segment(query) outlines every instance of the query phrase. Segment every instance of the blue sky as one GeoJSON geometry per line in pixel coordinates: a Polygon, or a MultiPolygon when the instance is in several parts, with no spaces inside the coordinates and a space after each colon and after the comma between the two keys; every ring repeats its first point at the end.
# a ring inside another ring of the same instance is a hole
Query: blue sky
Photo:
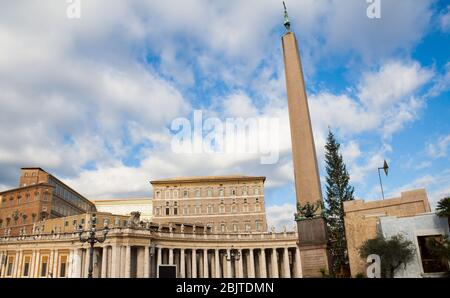
{"type": "MultiPolygon", "coordinates": [[[[36,2],[0,0],[0,140],[0,190],[17,186],[20,166],[40,166],[55,174],[89,198],[151,197],[149,180],[177,176],[236,174],[267,176],[266,201],[269,223],[279,226],[292,224],[294,205],[293,173],[290,154],[290,139],[281,47],[283,13],[281,1],[267,0],[226,1],[188,0],[153,1],[135,0],[129,1],[81,0],[81,19],[68,19],[66,12],[68,4],[63,1],[49,0],[36,2]],[[230,117],[269,117],[280,119],[279,141],[280,161],[272,165],[262,165],[258,155],[176,154],[169,147],[174,133],[170,128],[172,121],[179,117],[191,118],[194,109],[223,120],[230,117]]],[[[368,19],[366,0],[306,0],[287,2],[292,24],[300,45],[320,166],[323,170],[323,148],[328,127],[332,128],[342,145],[342,152],[350,173],[356,196],[367,200],[380,199],[377,169],[387,159],[391,167],[389,177],[382,177],[386,196],[396,196],[407,189],[426,188],[432,204],[450,192],[450,9],[446,1],[430,0],[381,0],[381,19],[368,19]]]]}

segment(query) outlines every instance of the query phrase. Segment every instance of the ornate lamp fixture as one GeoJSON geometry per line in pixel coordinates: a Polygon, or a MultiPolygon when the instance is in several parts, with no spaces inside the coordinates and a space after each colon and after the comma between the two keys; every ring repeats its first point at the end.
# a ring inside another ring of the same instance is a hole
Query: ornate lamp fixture
{"type": "Polygon", "coordinates": [[[93,276],[93,259],[94,247],[95,243],[102,243],[106,240],[109,229],[107,226],[103,229],[103,236],[101,237],[97,237],[96,234],[96,225],[97,223],[96,214],[94,213],[91,218],[91,225],[89,229],[85,231],[83,229],[81,225],[80,225],[78,230],[76,231],[79,235],[80,242],[84,243],[86,242],[90,244],[89,257],[90,255],[89,261],[88,278],[92,278],[93,276]],[[88,233],[87,234],[84,238],[83,235],[84,233],[88,233]]]}

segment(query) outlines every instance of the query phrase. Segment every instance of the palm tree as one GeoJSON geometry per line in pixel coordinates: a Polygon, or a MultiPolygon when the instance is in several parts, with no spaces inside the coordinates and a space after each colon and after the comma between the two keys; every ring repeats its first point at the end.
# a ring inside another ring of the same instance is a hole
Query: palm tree
{"type": "Polygon", "coordinates": [[[449,226],[450,228],[450,197],[445,197],[438,202],[436,209],[436,214],[440,217],[446,217],[448,218],[449,226]]]}

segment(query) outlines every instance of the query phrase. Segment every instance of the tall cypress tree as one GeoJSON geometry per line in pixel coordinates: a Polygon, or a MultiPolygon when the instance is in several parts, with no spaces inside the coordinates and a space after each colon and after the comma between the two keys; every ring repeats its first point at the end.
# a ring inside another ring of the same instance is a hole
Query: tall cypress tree
{"type": "Polygon", "coordinates": [[[329,249],[332,260],[331,272],[335,275],[343,271],[348,271],[349,263],[348,264],[347,244],[345,234],[343,202],[353,200],[354,188],[349,183],[350,178],[344,162],[342,156],[339,151],[340,145],[336,140],[332,132],[330,130],[327,139],[325,158],[326,160],[326,170],[327,174],[326,181],[326,219],[329,230],[330,242],[329,249]]]}

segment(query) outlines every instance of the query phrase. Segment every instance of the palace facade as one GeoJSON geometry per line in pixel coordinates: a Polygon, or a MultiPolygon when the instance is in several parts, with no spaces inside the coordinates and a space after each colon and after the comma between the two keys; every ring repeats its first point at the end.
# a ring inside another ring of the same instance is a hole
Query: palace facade
{"type": "Polygon", "coordinates": [[[22,168],[18,188],[0,192],[0,235],[12,236],[25,235],[31,234],[34,224],[40,221],[47,219],[62,217],[96,211],[95,205],[87,199],[61,181],[59,179],[40,168],[22,168]]]}
{"type": "Polygon", "coordinates": [[[265,177],[233,176],[210,176],[208,177],[188,177],[151,181],[153,188],[153,222],[166,224],[170,222],[178,222],[208,225],[217,233],[236,233],[263,232],[267,231],[264,196],[264,187],[265,177]]]}

